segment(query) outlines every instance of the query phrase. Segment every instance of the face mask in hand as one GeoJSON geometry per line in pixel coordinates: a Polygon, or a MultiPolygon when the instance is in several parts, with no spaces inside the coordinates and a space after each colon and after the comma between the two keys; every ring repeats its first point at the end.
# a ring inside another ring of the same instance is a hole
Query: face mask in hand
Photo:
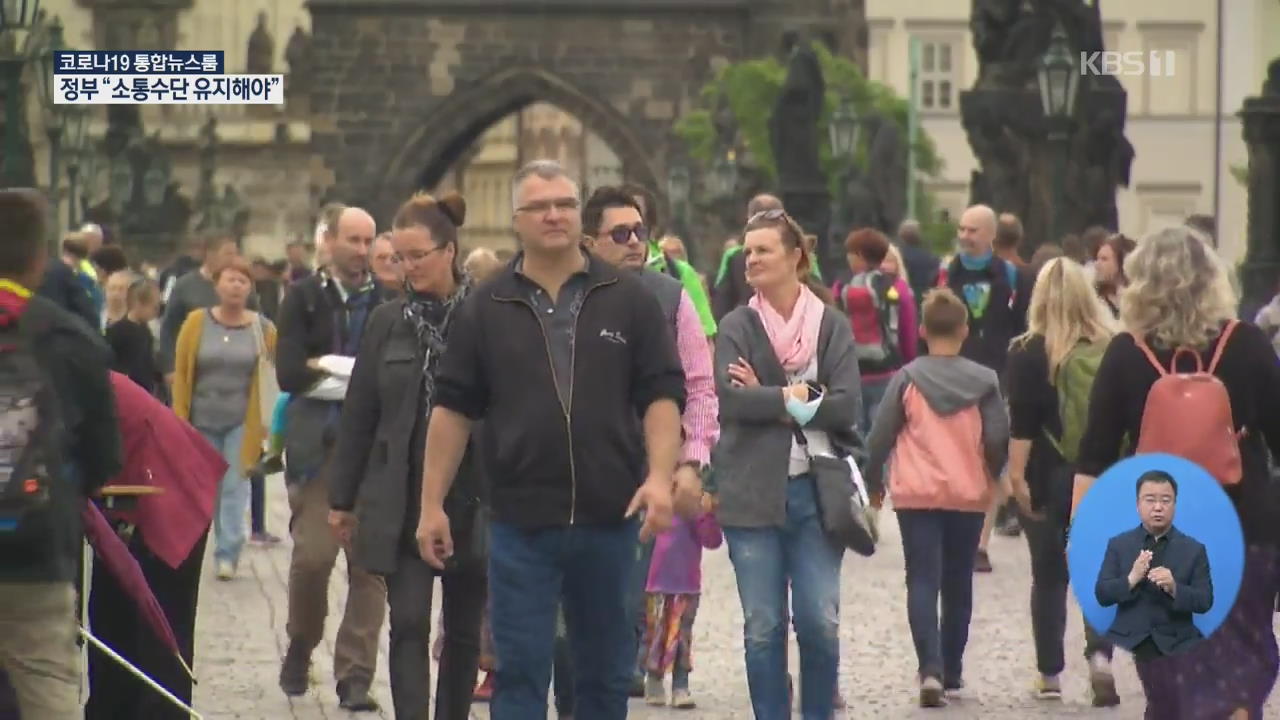
{"type": "Polygon", "coordinates": [[[806,426],[813,418],[817,411],[821,401],[821,397],[818,397],[808,402],[803,402],[788,394],[786,402],[786,410],[801,427],[806,426]]]}

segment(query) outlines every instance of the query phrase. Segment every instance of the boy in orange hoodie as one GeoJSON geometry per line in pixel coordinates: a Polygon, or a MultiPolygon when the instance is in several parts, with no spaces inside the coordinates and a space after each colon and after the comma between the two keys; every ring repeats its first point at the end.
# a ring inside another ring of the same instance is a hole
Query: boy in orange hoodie
{"type": "Polygon", "coordinates": [[[901,528],[906,568],[908,617],[919,665],[920,704],[925,707],[945,706],[945,693],[962,688],[962,662],[972,609],[972,576],[979,538],[998,475],[1005,462],[1009,439],[1009,421],[995,372],[958,354],[968,334],[968,311],[964,302],[948,288],[930,290],[924,302],[921,332],[930,352],[906,365],[892,378],[880,405],[868,441],[869,453],[864,472],[869,491],[881,492],[886,461],[888,465],[888,491],[901,528]],[[942,600],[941,623],[938,610],[939,595],[942,600]]]}

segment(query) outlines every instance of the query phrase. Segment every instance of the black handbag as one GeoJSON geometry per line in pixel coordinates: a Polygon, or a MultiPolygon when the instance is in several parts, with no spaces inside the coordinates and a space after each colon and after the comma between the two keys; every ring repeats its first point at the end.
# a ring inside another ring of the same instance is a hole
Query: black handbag
{"type": "Polygon", "coordinates": [[[851,469],[846,459],[822,454],[814,455],[810,452],[806,437],[799,427],[792,426],[796,441],[804,450],[809,463],[811,477],[813,481],[821,526],[830,541],[838,547],[847,548],[864,557],[871,557],[875,552],[877,535],[871,513],[854,484],[851,469]]]}

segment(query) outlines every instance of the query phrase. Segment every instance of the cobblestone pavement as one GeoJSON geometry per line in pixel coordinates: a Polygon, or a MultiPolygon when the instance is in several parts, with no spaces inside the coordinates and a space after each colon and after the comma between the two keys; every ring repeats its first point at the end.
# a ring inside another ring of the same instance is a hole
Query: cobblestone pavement
{"type": "MultiPolygon", "coordinates": [[[[881,547],[874,558],[846,558],[842,579],[840,687],[849,705],[847,719],[975,718],[1021,720],[1034,717],[1097,717],[1112,720],[1140,718],[1143,702],[1138,679],[1128,658],[1117,658],[1115,669],[1123,703],[1115,710],[1093,710],[1087,704],[1081,618],[1074,608],[1068,631],[1068,668],[1064,676],[1064,701],[1040,702],[1029,695],[1034,668],[1028,604],[1029,562],[1023,539],[994,537],[991,550],[995,572],[975,578],[975,609],[966,656],[966,689],[962,698],[944,710],[920,710],[915,704],[914,682],[915,662],[906,618],[902,555],[896,523],[886,516],[881,547]]],[[[288,540],[275,548],[247,547],[238,578],[228,583],[215,582],[207,560],[201,593],[196,648],[196,708],[209,720],[327,720],[379,717],[339,711],[331,677],[336,613],[332,613],[326,640],[314,657],[312,690],[307,696],[290,701],[278,690],[276,679],[285,642],[287,572],[290,549],[288,540]]],[[[635,699],[630,716],[638,720],[687,717],[702,720],[740,720],[751,717],[742,657],[741,611],[725,549],[704,555],[704,598],[696,627],[691,689],[699,705],[694,711],[647,707],[635,699]]],[[[285,535],[287,506],[280,477],[269,479],[269,530],[285,535]]],[[[386,669],[386,636],[384,632],[375,696],[387,706],[380,717],[392,719],[386,669]]],[[[329,608],[341,610],[345,597],[345,565],[341,557],[330,587],[329,608]]],[[[1274,693],[1266,716],[1280,718],[1280,698],[1274,693]]],[[[473,718],[488,719],[487,706],[476,704],[473,718]]]]}

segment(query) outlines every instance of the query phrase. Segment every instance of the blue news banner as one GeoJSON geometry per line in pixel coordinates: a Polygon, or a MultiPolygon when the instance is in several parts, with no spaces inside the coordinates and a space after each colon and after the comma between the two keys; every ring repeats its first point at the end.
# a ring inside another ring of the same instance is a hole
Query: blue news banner
{"type": "Polygon", "coordinates": [[[284,105],[284,75],[226,74],[223,51],[140,51],[58,51],[54,53],[55,104],[255,104],[284,105]]]}

